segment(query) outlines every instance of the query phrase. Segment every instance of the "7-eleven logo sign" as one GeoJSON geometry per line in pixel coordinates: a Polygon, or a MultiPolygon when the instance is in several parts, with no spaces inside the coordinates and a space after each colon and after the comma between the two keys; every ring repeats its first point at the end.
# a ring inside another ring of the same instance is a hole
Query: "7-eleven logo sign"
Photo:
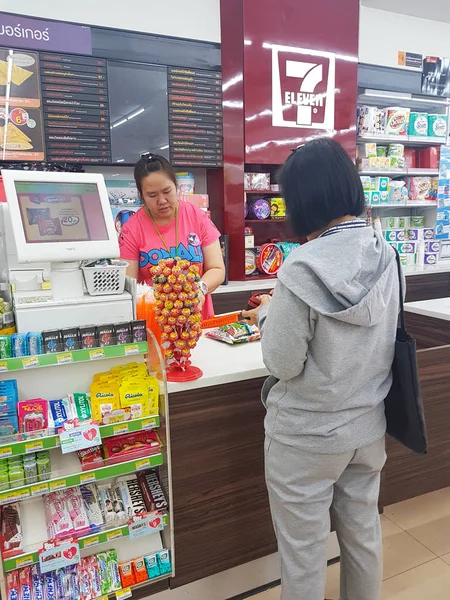
{"type": "Polygon", "coordinates": [[[276,127],[284,127],[322,129],[334,129],[335,103],[335,68],[336,58],[333,53],[322,52],[307,49],[276,46],[271,46],[272,52],[272,125],[276,127]]]}

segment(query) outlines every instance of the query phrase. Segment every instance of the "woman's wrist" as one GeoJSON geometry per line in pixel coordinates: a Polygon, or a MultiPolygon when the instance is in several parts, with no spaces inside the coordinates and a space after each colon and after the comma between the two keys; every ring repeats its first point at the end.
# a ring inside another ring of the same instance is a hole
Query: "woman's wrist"
{"type": "Polygon", "coordinates": [[[204,295],[205,297],[208,293],[209,289],[207,284],[202,280],[199,281],[199,286],[201,291],[204,295]]]}

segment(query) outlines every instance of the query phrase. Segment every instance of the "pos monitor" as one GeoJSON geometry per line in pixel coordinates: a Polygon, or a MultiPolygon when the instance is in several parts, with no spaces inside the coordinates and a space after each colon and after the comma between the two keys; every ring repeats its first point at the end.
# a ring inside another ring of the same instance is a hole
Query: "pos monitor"
{"type": "Polygon", "coordinates": [[[3,170],[2,174],[19,264],[27,263],[46,262],[55,263],[79,261],[86,259],[115,258],[119,256],[118,242],[103,175],[94,174],[39,172],[3,170]]]}

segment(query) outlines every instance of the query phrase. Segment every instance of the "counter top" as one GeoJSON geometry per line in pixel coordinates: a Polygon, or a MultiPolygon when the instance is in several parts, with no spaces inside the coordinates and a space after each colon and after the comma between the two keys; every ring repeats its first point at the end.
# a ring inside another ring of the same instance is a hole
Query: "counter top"
{"type": "Polygon", "coordinates": [[[232,345],[207,338],[203,336],[192,354],[192,364],[202,369],[203,377],[192,382],[174,383],[168,382],[168,393],[174,393],[196,389],[267,376],[268,372],[263,363],[261,351],[261,342],[257,341],[248,343],[232,345]]]}
{"type": "MultiPolygon", "coordinates": [[[[213,295],[217,294],[241,292],[255,290],[269,290],[274,288],[277,280],[276,278],[258,279],[251,279],[251,278],[244,281],[231,281],[226,285],[222,285],[213,292],[213,295]]],[[[443,273],[450,272],[450,259],[448,260],[443,260],[437,265],[404,267],[404,272],[406,276],[424,275],[436,273],[443,273]]]]}
{"type": "Polygon", "coordinates": [[[435,299],[421,301],[405,303],[405,311],[439,319],[450,321],[450,297],[435,299]]]}

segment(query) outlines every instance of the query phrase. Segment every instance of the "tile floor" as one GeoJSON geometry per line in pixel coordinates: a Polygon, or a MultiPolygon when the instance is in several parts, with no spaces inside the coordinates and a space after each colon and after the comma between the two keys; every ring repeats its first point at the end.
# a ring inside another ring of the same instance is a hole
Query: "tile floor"
{"type": "MultiPolygon", "coordinates": [[[[386,508],[382,520],[384,547],[384,581],[380,600],[448,600],[450,596],[450,487],[445,489],[394,505],[386,508]]],[[[328,568],[327,585],[325,597],[331,600],[339,600],[339,564],[328,568]]],[[[253,597],[252,600],[280,600],[280,589],[276,588],[253,597]]]]}

